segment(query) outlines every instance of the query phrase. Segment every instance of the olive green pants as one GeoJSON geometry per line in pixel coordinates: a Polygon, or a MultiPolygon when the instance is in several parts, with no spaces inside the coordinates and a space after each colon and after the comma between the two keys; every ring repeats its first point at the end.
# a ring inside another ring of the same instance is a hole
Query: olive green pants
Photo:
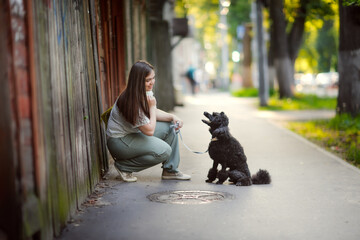
{"type": "Polygon", "coordinates": [[[115,161],[115,167],[124,172],[137,172],[151,167],[160,163],[162,163],[162,167],[170,172],[177,172],[180,159],[179,153],[178,138],[173,128],[171,128],[169,122],[157,122],[155,132],[153,136],[148,136],[142,133],[135,133],[119,138],[108,138],[107,145],[110,153],[115,161]]]}

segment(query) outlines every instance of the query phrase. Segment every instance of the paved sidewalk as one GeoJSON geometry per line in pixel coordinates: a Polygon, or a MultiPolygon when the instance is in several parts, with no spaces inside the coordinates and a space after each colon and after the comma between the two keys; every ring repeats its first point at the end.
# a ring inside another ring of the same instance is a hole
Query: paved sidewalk
{"type": "MultiPolygon", "coordinates": [[[[260,168],[267,169],[272,177],[272,183],[268,185],[258,185],[247,187],[237,187],[228,183],[221,185],[205,183],[207,172],[213,163],[207,154],[197,155],[190,152],[180,143],[181,159],[180,170],[193,176],[191,181],[161,181],[161,167],[157,166],[134,175],[139,178],[137,183],[124,183],[115,179],[116,174],[112,169],[107,180],[101,182],[92,198],[84,206],[83,210],[77,215],[63,232],[59,239],[119,239],[142,240],[169,239],[173,240],[214,239],[238,240],[242,239],[283,240],[322,240],[353,240],[360,240],[360,171],[342,160],[276,124],[278,121],[295,118],[289,113],[276,115],[257,111],[254,99],[231,98],[227,93],[199,94],[193,97],[186,97],[185,106],[176,108],[175,113],[184,120],[184,126],[181,131],[184,140],[188,146],[197,151],[206,151],[210,138],[207,125],[201,122],[204,111],[224,111],[230,119],[230,132],[243,144],[251,172],[255,173],[260,168]],[[168,204],[149,201],[147,196],[154,193],[173,190],[201,190],[223,192],[233,195],[231,199],[203,204],[168,204]]],[[[310,118],[324,118],[333,116],[333,112],[324,111],[303,113],[299,116],[310,118]]]]}

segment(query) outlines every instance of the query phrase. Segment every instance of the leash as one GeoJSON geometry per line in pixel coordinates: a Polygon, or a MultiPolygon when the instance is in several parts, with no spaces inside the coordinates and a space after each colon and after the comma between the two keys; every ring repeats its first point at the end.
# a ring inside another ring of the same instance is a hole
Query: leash
{"type": "MultiPolygon", "coordinates": [[[[176,124],[171,125],[169,126],[174,129],[175,133],[179,135],[181,140],[181,141],[186,148],[190,151],[196,154],[204,154],[208,152],[208,149],[204,152],[195,151],[188,147],[185,143],[182,137],[182,135],[179,128],[178,130],[175,129],[179,126],[176,124]]],[[[212,138],[212,141],[216,141],[218,139],[214,140],[212,138]]]]}

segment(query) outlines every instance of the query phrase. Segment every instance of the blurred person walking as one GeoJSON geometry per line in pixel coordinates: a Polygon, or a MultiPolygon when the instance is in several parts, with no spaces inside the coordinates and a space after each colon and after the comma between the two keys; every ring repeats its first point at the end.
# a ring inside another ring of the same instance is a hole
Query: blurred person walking
{"type": "Polygon", "coordinates": [[[189,80],[191,87],[191,91],[194,96],[196,93],[197,82],[195,78],[195,74],[196,70],[193,66],[190,66],[188,70],[187,70],[185,75],[188,80],[189,80]]]}

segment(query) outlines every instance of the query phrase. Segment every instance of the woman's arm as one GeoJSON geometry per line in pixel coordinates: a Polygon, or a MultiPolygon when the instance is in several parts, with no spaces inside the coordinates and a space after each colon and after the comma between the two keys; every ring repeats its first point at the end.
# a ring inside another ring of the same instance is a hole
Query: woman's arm
{"type": "Polygon", "coordinates": [[[176,123],[177,122],[179,123],[179,127],[180,129],[183,125],[183,121],[175,115],[173,114],[168,113],[159,109],[156,109],[156,119],[157,121],[172,122],[176,123]]]}
{"type": "Polygon", "coordinates": [[[155,131],[156,124],[156,120],[157,114],[156,115],[157,110],[156,105],[156,100],[154,97],[148,96],[148,100],[150,111],[150,123],[139,127],[139,130],[144,134],[152,137],[155,131]]]}
{"type": "Polygon", "coordinates": [[[158,109],[156,109],[156,120],[159,121],[169,122],[173,121],[173,115],[162,110],[158,109]]]}

